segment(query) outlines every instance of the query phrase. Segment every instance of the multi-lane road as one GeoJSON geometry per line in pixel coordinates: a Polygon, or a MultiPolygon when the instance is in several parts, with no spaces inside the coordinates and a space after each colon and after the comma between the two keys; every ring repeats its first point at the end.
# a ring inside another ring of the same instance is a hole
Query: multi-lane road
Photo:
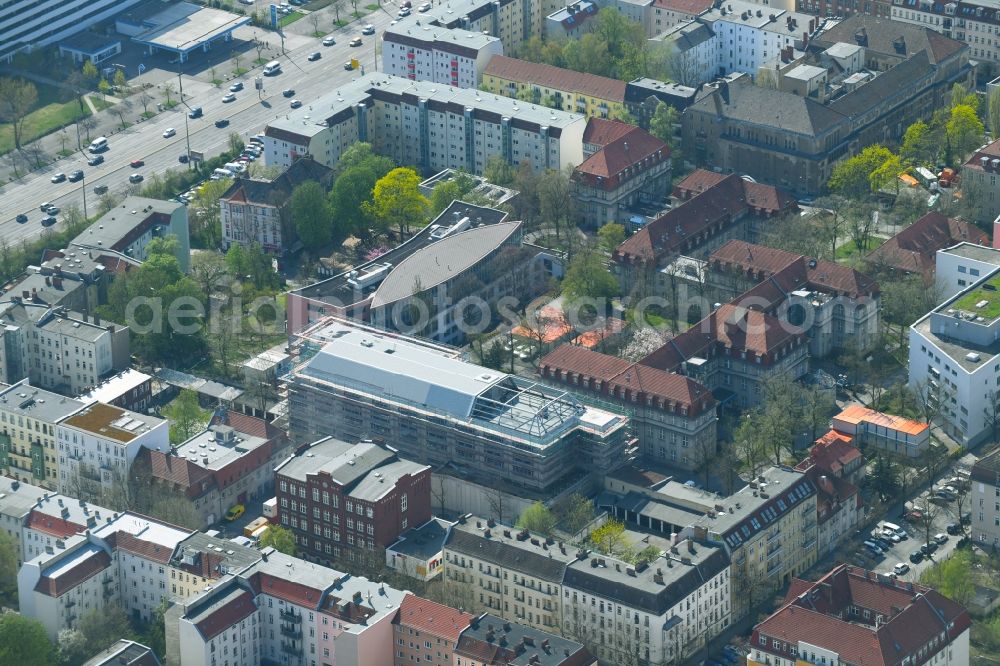
{"type": "Polygon", "coordinates": [[[376,11],[361,21],[334,32],[336,45],[323,47],[320,39],[312,40],[279,58],[284,68],[280,75],[263,78],[265,90],[259,96],[253,81],[262,74],[260,66],[241,77],[245,87],[230,104],[221,102],[231,81],[220,89],[195,79],[183,78],[184,103],[110,137],[104,163],[94,167],[88,166],[86,149],[0,189],[0,238],[10,245],[34,238],[42,233],[40,205],[44,202],[54,203],[62,209],[71,204],[83,207],[85,191],[88,213],[93,214],[99,198],[94,193],[94,186],[106,185],[113,194],[128,190],[130,174],[141,173],[147,181],[152,174],[162,174],[169,169],[188,168],[178,160],[186,151],[189,137],[191,150],[203,153],[207,159],[227,150],[230,133],[237,132],[245,139],[261,131],[269,121],[289,111],[291,99],[282,96],[282,91],[289,88],[295,90],[294,98],[307,104],[342,83],[360,75],[360,71],[346,71],[343,65],[352,58],[358,59],[367,73],[375,68],[375,41],[394,17],[384,11],[376,11]],[[348,43],[367,21],[376,27],[376,35],[365,36],[363,46],[351,48],[348,43]],[[50,183],[52,175],[60,172],[68,175],[78,168],[86,174],[82,182],[50,183]],[[188,109],[203,107],[203,117],[185,122],[188,109]],[[214,123],[221,118],[230,119],[229,127],[217,128],[214,123]],[[168,139],[162,136],[166,128],[175,128],[176,134],[168,139]],[[306,60],[310,54],[319,51],[322,59],[312,62],[306,60]],[[28,223],[18,223],[15,218],[22,213],[28,215],[28,223]],[[144,160],[144,166],[135,169],[129,165],[134,160],[144,160]]]}

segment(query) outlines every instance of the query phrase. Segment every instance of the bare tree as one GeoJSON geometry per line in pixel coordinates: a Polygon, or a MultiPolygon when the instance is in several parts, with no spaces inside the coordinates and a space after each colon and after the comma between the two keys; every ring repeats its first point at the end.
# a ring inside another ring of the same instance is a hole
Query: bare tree
{"type": "Polygon", "coordinates": [[[504,522],[504,514],[505,494],[498,488],[484,488],[485,497],[490,511],[490,516],[499,522],[504,522]]]}
{"type": "Polygon", "coordinates": [[[38,99],[37,89],[33,83],[25,79],[2,77],[0,81],[0,121],[8,123],[12,126],[15,145],[16,149],[22,149],[24,123],[27,116],[33,109],[38,99]]]}
{"type": "Polygon", "coordinates": [[[987,403],[984,409],[984,416],[988,427],[990,428],[992,441],[996,443],[1000,426],[1000,392],[990,388],[986,395],[987,403]]]}
{"type": "Polygon", "coordinates": [[[316,37],[320,35],[319,26],[320,15],[315,12],[309,13],[308,19],[313,28],[313,36],[316,37]]]}
{"type": "Polygon", "coordinates": [[[142,105],[143,109],[143,114],[144,116],[148,115],[148,107],[149,103],[153,100],[153,98],[146,89],[144,86],[137,96],[138,102],[142,105]]]}
{"type": "Polygon", "coordinates": [[[162,92],[166,103],[169,107],[171,105],[172,97],[171,97],[175,90],[172,81],[168,81],[163,84],[162,88],[162,92]]]}
{"type": "Polygon", "coordinates": [[[124,116],[132,110],[133,103],[127,99],[123,99],[115,107],[116,112],[119,117],[121,125],[121,129],[125,130],[128,125],[124,116]]]}
{"type": "Polygon", "coordinates": [[[97,127],[97,120],[92,116],[88,116],[77,122],[78,128],[83,129],[87,144],[91,141],[91,131],[97,127]]]}

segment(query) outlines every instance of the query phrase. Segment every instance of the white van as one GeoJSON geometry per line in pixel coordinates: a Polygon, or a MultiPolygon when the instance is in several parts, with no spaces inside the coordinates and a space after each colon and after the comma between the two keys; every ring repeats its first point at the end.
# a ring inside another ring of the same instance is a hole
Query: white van
{"type": "Polygon", "coordinates": [[[215,180],[228,179],[233,177],[232,173],[226,169],[222,168],[216,168],[210,176],[210,180],[215,180]]]}
{"type": "Polygon", "coordinates": [[[278,61],[271,61],[264,66],[263,71],[263,75],[268,76],[278,75],[281,71],[281,63],[278,61]]]}
{"type": "Polygon", "coordinates": [[[98,153],[102,152],[106,150],[108,146],[108,139],[102,136],[92,141],[88,149],[92,153],[98,153]]]}
{"type": "Polygon", "coordinates": [[[904,529],[897,525],[892,523],[886,522],[882,522],[882,528],[893,532],[902,539],[904,539],[908,537],[907,533],[904,529]]]}
{"type": "Polygon", "coordinates": [[[238,162],[231,162],[223,165],[223,169],[228,171],[234,175],[242,173],[246,170],[246,166],[242,163],[238,162]]]}

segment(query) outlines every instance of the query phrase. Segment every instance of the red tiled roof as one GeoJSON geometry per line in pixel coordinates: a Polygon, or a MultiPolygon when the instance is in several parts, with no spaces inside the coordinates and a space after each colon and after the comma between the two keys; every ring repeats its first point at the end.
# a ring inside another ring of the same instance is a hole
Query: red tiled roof
{"type": "Polygon", "coordinates": [[[827,434],[818,439],[810,452],[810,456],[799,465],[813,465],[835,476],[842,476],[844,467],[863,457],[861,451],[852,444],[853,438],[849,435],[843,434],[831,429],[827,434]]]}
{"type": "Polygon", "coordinates": [[[214,416],[211,422],[213,425],[218,424],[223,424],[228,425],[238,432],[265,439],[270,439],[275,437],[281,435],[281,430],[272,424],[263,419],[244,414],[240,412],[232,410],[228,410],[223,417],[214,416]]]}
{"type": "Polygon", "coordinates": [[[570,384],[574,375],[579,375],[581,385],[601,394],[619,396],[625,391],[626,400],[635,395],[640,399],[650,398],[655,399],[662,409],[671,410],[678,408],[685,410],[687,415],[694,416],[714,407],[716,401],[708,389],[691,378],[653,367],[636,364],[582,347],[571,345],[562,345],[545,356],[539,363],[539,374],[570,384]],[[592,384],[590,380],[595,380],[601,385],[592,384]]]}
{"type": "Polygon", "coordinates": [[[114,544],[117,549],[128,551],[145,559],[154,561],[164,564],[169,563],[173,553],[173,549],[137,537],[130,533],[119,529],[115,534],[115,540],[114,544]]]}
{"type": "Polygon", "coordinates": [[[931,211],[895,235],[866,257],[866,262],[875,269],[884,266],[905,272],[922,275],[928,283],[933,277],[935,272],[936,251],[940,250],[964,241],[989,247],[989,237],[973,224],[958,219],[950,218],[935,211],[931,211]]]}
{"type": "Polygon", "coordinates": [[[624,103],[626,82],[592,74],[584,73],[540,63],[536,63],[500,55],[494,55],[490,60],[483,74],[485,76],[493,76],[503,80],[535,85],[580,94],[599,99],[624,103]]]}
{"type": "Polygon", "coordinates": [[[45,575],[41,576],[34,589],[37,592],[53,597],[58,597],[108,568],[111,563],[111,558],[105,550],[100,550],[82,560],[70,569],[63,572],[55,579],[45,575]]]}
{"type": "Polygon", "coordinates": [[[928,638],[945,630],[949,642],[970,628],[971,621],[967,611],[934,590],[917,584],[890,579],[855,567],[839,565],[816,583],[792,584],[798,595],[786,597],[786,605],[754,628],[752,643],[758,649],[787,658],[790,653],[773,648],[773,640],[796,646],[800,640],[838,653],[842,662],[872,666],[897,666],[907,657],[914,657],[928,643],[928,638]],[[876,627],[875,614],[883,615],[883,621],[876,627]],[[865,610],[872,614],[867,621],[859,612],[865,610]],[[770,639],[761,644],[760,635],[770,639]],[[857,615],[851,615],[851,608],[856,609],[857,615]]]}
{"type": "Polygon", "coordinates": [[[48,515],[34,508],[29,515],[27,527],[32,530],[38,531],[47,534],[60,538],[66,538],[84,530],[84,526],[65,520],[59,517],[48,515]]]}
{"type": "Polygon", "coordinates": [[[583,135],[583,143],[604,146],[622,137],[627,135],[636,127],[620,120],[595,118],[588,119],[583,135]]]}
{"type": "Polygon", "coordinates": [[[149,458],[152,478],[160,482],[176,487],[189,498],[196,498],[216,487],[212,471],[204,468],[194,462],[170,453],[145,449],[140,454],[149,458]],[[202,484],[207,482],[207,486],[203,489],[202,484]]]}
{"type": "Polygon", "coordinates": [[[674,196],[680,199],[686,200],[716,185],[727,178],[727,175],[704,169],[698,168],[693,171],[675,186],[673,192],[674,196]]]}
{"type": "MultiPolygon", "coordinates": [[[[967,161],[962,167],[980,171],[984,170],[981,163],[981,157],[988,157],[991,161],[995,158],[1000,158],[1000,138],[988,144],[981,149],[976,151],[967,161]]],[[[991,168],[992,171],[992,163],[991,168]]]]}
{"type": "Polygon", "coordinates": [[[200,621],[195,625],[205,640],[209,640],[220,634],[254,613],[257,608],[252,594],[248,591],[242,589],[241,593],[200,621]]]}
{"type": "Polygon", "coordinates": [[[407,594],[401,603],[400,608],[393,622],[410,628],[418,630],[449,641],[452,645],[456,644],[461,633],[469,624],[474,617],[470,614],[420,597],[412,594],[407,594]]]}
{"type": "Polygon", "coordinates": [[[673,11],[696,15],[713,7],[713,0],[654,0],[652,7],[673,11]]]}
{"type": "Polygon", "coordinates": [[[311,587],[302,584],[276,577],[264,572],[258,572],[252,577],[256,579],[261,593],[280,598],[300,606],[311,608],[318,608],[324,590],[311,587]]]}
{"type": "Polygon", "coordinates": [[[574,171],[574,178],[585,182],[590,186],[610,191],[616,189],[622,180],[626,180],[669,158],[670,152],[666,144],[640,128],[634,126],[631,131],[605,145],[581,164],[574,171]],[[635,172],[629,174],[630,169],[635,172]]]}

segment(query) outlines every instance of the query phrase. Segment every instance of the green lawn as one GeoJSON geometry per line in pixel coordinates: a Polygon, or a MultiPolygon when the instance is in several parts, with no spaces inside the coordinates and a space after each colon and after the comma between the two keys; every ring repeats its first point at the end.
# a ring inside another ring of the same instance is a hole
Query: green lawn
{"type": "Polygon", "coordinates": [[[296,11],[279,18],[279,27],[285,27],[297,21],[306,15],[296,11]]]}
{"type": "Polygon", "coordinates": [[[993,278],[985,283],[979,288],[969,293],[954,303],[954,308],[981,316],[990,321],[1000,316],[1000,280],[1000,276],[993,278]],[[983,307],[977,307],[978,302],[987,301],[983,307]]]}
{"type": "MultiPolygon", "coordinates": [[[[82,113],[79,104],[71,93],[58,88],[37,83],[38,101],[35,110],[28,115],[24,122],[22,144],[26,144],[48,134],[91,114],[85,104],[82,113]]],[[[14,134],[12,124],[0,124],[0,154],[5,154],[14,149],[14,134]]],[[[94,96],[93,101],[98,109],[105,108],[110,105],[94,96]]]]}
{"type": "Polygon", "coordinates": [[[884,239],[878,238],[873,238],[868,242],[868,247],[860,252],[857,248],[856,243],[852,240],[838,247],[834,258],[839,261],[858,255],[866,255],[879,247],[884,243],[884,239]]]}

